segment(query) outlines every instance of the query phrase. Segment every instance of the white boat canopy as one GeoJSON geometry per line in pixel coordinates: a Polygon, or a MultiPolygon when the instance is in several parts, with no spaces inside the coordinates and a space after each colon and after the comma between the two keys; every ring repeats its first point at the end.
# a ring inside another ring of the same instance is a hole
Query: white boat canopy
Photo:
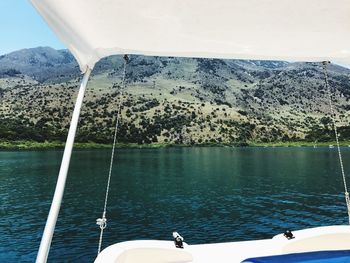
{"type": "Polygon", "coordinates": [[[118,54],[135,54],[168,56],[222,58],[271,60],[304,61],[319,61],[328,60],[337,63],[350,65],[350,0],[160,0],[30,0],[51,28],[77,59],[82,72],[92,68],[103,57],[118,54]]]}

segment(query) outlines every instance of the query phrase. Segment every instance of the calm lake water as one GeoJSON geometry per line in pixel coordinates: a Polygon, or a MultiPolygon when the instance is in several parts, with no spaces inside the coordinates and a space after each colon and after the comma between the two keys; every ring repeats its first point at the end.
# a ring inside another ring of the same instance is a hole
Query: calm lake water
{"type": "MultiPolygon", "coordinates": [[[[103,247],[122,241],[138,239],[172,239],[172,231],[176,230],[183,235],[187,243],[192,244],[269,238],[288,229],[298,229],[331,224],[347,224],[347,218],[342,183],[336,150],[324,148],[170,148],[168,149],[141,149],[119,150],[113,175],[107,215],[108,226],[105,232],[103,247]]],[[[19,152],[0,152],[0,262],[34,262],[51,201],[62,155],[62,151],[33,151],[19,152]]],[[[62,206],[49,256],[49,262],[92,262],[96,255],[98,243],[99,229],[94,220],[102,214],[110,154],[110,150],[93,150],[89,151],[74,151],[62,206]]],[[[350,149],[344,147],[343,152],[346,171],[350,169],[350,149]]]]}

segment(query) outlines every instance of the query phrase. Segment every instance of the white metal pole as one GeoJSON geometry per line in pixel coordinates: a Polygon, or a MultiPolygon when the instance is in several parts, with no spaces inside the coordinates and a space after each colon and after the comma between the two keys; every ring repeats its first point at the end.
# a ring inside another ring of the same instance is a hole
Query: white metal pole
{"type": "Polygon", "coordinates": [[[36,260],[36,263],[46,263],[53,235],[61,204],[64,192],[68,169],[69,167],[71,156],[73,146],[78,122],[81,108],[88,80],[91,72],[91,68],[88,68],[83,77],[79,90],[74,109],[66,142],[61,164],[55,191],[51,206],[44,230],[36,260]]]}

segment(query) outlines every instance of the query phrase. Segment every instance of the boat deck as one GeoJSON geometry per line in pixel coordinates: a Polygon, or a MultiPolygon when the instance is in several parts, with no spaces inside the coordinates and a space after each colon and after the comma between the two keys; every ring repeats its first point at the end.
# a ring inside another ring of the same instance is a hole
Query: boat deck
{"type": "Polygon", "coordinates": [[[327,251],[350,250],[350,226],[328,226],[301,230],[293,232],[295,238],[289,240],[281,234],[269,239],[249,241],[207,244],[189,245],[185,244],[183,249],[175,248],[173,241],[159,241],[155,240],[133,241],[118,243],[108,247],[102,251],[94,263],[113,263],[132,263],[141,262],[164,263],[183,263],[187,262],[196,263],[211,263],[215,262],[226,263],[239,263],[249,258],[254,258],[288,254],[295,253],[301,253],[319,251],[327,251]]]}

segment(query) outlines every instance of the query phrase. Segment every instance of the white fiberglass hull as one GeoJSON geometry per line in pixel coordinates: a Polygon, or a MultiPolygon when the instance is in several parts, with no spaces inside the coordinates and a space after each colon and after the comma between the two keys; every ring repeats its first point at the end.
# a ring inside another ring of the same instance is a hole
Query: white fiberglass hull
{"type": "Polygon", "coordinates": [[[238,263],[250,258],[277,255],[318,251],[341,250],[350,250],[350,226],[327,226],[295,231],[293,233],[295,238],[288,240],[281,234],[275,236],[271,239],[248,241],[223,243],[209,244],[189,245],[185,244],[183,249],[175,248],[173,241],[159,241],[155,240],[143,241],[131,241],[119,243],[109,246],[101,252],[94,263],[136,263],[140,262],[165,263],[183,263],[187,262],[198,263],[211,263],[215,262],[226,263],[238,263]]]}

